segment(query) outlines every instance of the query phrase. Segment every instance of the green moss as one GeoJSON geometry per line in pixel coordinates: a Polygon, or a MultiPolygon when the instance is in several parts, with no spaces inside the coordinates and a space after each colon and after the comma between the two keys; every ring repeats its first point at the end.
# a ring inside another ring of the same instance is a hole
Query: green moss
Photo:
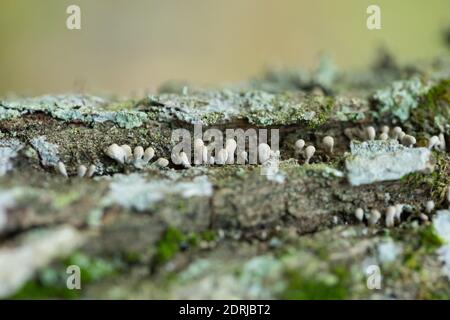
{"type": "Polygon", "coordinates": [[[153,262],[154,266],[165,263],[171,260],[176,254],[180,252],[182,248],[196,247],[203,241],[211,242],[216,240],[216,232],[211,230],[207,230],[202,232],[194,233],[195,232],[188,233],[184,233],[180,230],[173,227],[168,227],[156,245],[156,253],[155,253],[153,262]]]}
{"type": "Polygon", "coordinates": [[[99,258],[93,257],[88,256],[80,252],[78,252],[73,254],[63,262],[66,266],[75,265],[79,266],[81,271],[82,283],[86,284],[87,283],[95,282],[115,274],[119,270],[122,268],[122,262],[118,260],[113,260],[111,261],[99,258]]]}
{"type": "Polygon", "coordinates": [[[110,261],[99,258],[90,257],[80,252],[76,252],[60,263],[39,270],[34,278],[26,283],[21,289],[10,298],[15,299],[75,299],[80,297],[82,290],[69,290],[67,287],[67,277],[66,268],[71,265],[76,265],[80,267],[81,281],[82,288],[86,285],[114,275],[121,267],[121,261],[110,261]]]}
{"type": "Polygon", "coordinates": [[[420,98],[418,107],[411,112],[411,121],[415,127],[430,134],[436,134],[443,131],[450,120],[450,80],[443,80],[432,88],[420,98]]]}
{"type": "Polygon", "coordinates": [[[433,157],[435,161],[435,168],[433,172],[429,174],[421,173],[418,172],[409,174],[402,178],[401,181],[405,189],[410,190],[415,190],[420,188],[425,190],[431,194],[431,198],[435,201],[438,206],[442,204],[445,200],[446,192],[446,188],[450,182],[450,167],[448,166],[449,158],[447,154],[439,152],[434,152],[433,157]]]}
{"type": "Polygon", "coordinates": [[[428,252],[433,252],[445,244],[445,242],[436,232],[435,228],[431,225],[424,227],[420,232],[419,231],[421,247],[425,249],[428,252]]]}
{"type": "Polygon", "coordinates": [[[345,267],[337,266],[332,268],[329,273],[320,274],[318,273],[314,276],[306,276],[302,275],[301,270],[290,270],[284,275],[289,283],[281,295],[280,299],[299,300],[335,300],[348,298],[349,294],[349,282],[350,278],[345,267]]]}

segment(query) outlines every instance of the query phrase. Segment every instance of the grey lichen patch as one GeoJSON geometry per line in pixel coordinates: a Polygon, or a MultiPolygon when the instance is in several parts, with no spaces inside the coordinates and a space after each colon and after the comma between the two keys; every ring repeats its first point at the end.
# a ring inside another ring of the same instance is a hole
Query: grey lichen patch
{"type": "Polygon", "coordinates": [[[0,176],[3,176],[7,172],[13,169],[13,163],[10,161],[17,156],[17,152],[24,146],[19,140],[15,139],[2,139],[0,142],[0,176]]]}
{"type": "Polygon", "coordinates": [[[349,182],[354,186],[373,183],[379,181],[397,180],[410,173],[420,171],[430,170],[433,166],[431,158],[431,152],[426,148],[409,148],[399,145],[397,141],[368,141],[361,143],[352,141],[351,150],[351,155],[347,156],[345,163],[349,182]]]}
{"type": "Polygon", "coordinates": [[[335,114],[330,118],[340,121],[345,121],[356,122],[364,120],[367,116],[367,112],[369,108],[367,101],[362,99],[354,98],[350,98],[342,96],[343,97],[335,97],[335,114]]]}
{"type": "Polygon", "coordinates": [[[196,177],[191,181],[183,182],[185,181],[176,182],[169,180],[159,180],[147,181],[144,176],[137,174],[131,174],[129,175],[116,175],[110,185],[109,193],[104,200],[104,205],[116,204],[124,208],[142,211],[150,209],[152,205],[164,199],[170,195],[175,195],[183,198],[200,197],[210,197],[212,194],[212,186],[207,177],[203,176],[196,177]]]}
{"type": "Polygon", "coordinates": [[[19,111],[6,108],[0,106],[0,120],[4,120],[13,119],[19,117],[20,117],[21,113],[19,111]]]}
{"type": "Polygon", "coordinates": [[[416,77],[409,80],[399,81],[393,82],[391,86],[376,92],[373,97],[377,114],[379,117],[383,116],[394,117],[401,121],[405,121],[409,119],[412,110],[418,107],[419,103],[419,98],[431,88],[431,83],[423,81],[416,77]]]}
{"type": "Polygon", "coordinates": [[[47,141],[45,136],[41,136],[31,139],[30,143],[39,154],[42,165],[47,166],[55,166],[59,162],[58,149],[58,145],[54,144],[47,141]]]}
{"type": "Polygon", "coordinates": [[[219,91],[198,91],[189,95],[177,94],[165,94],[150,96],[139,103],[145,106],[156,120],[164,122],[179,121],[191,124],[201,124],[205,125],[222,124],[235,120],[244,119],[250,123],[258,126],[281,125],[287,125],[297,123],[304,123],[313,126],[323,123],[328,117],[333,104],[330,98],[311,96],[298,93],[273,94],[261,91],[251,91],[245,92],[226,90],[219,91]]]}
{"type": "Polygon", "coordinates": [[[20,117],[18,116],[40,112],[47,114],[57,119],[69,122],[80,122],[88,124],[101,123],[108,121],[115,123],[120,127],[129,129],[141,126],[147,120],[147,116],[144,112],[133,110],[108,110],[109,102],[99,97],[80,95],[62,95],[60,96],[45,96],[33,98],[6,100],[0,101],[0,120],[5,120],[20,117]]]}

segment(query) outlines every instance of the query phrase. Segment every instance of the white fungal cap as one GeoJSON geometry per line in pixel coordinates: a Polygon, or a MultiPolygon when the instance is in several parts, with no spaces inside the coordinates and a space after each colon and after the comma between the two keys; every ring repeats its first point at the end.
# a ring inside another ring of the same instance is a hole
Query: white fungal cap
{"type": "Polygon", "coordinates": [[[265,163],[270,158],[270,154],[271,150],[269,146],[265,143],[262,143],[258,145],[258,157],[261,164],[265,163]]]}
{"type": "Polygon", "coordinates": [[[435,208],[435,204],[433,200],[430,200],[426,202],[426,204],[425,209],[426,213],[430,214],[434,209],[435,208]]]}
{"type": "Polygon", "coordinates": [[[322,142],[327,149],[327,152],[331,153],[333,152],[334,142],[334,138],[330,136],[325,136],[322,141],[322,142]]]}
{"type": "Polygon", "coordinates": [[[398,221],[401,221],[401,213],[402,215],[404,205],[402,204],[396,204],[395,207],[396,211],[395,216],[398,221]]]}
{"type": "Polygon", "coordinates": [[[306,147],[305,152],[306,158],[305,163],[309,164],[310,159],[312,158],[316,150],[314,146],[311,145],[311,146],[306,147]]]}
{"type": "Polygon", "coordinates": [[[353,129],[351,128],[345,128],[344,130],[344,134],[349,140],[353,140],[353,129]]]}
{"type": "Polygon", "coordinates": [[[94,174],[96,170],[96,166],[92,164],[93,165],[90,165],[86,175],[89,178],[91,178],[94,174]]]}
{"type": "Polygon", "coordinates": [[[59,161],[57,165],[57,168],[60,174],[67,178],[68,178],[68,174],[67,173],[66,168],[63,162],[59,161]]]}
{"type": "Polygon", "coordinates": [[[420,220],[424,222],[430,221],[429,220],[428,216],[422,213],[419,215],[420,220]]]}
{"type": "Polygon", "coordinates": [[[440,140],[438,136],[432,136],[428,141],[428,149],[430,149],[430,150],[439,146],[440,144],[440,140]]]}
{"type": "Polygon", "coordinates": [[[87,171],[87,170],[86,166],[82,165],[80,165],[79,167],[78,165],[77,172],[77,176],[80,177],[84,177],[87,171]]]}
{"type": "Polygon", "coordinates": [[[134,160],[141,160],[144,154],[144,150],[142,146],[136,146],[134,149],[133,154],[134,160]]]}
{"type": "Polygon", "coordinates": [[[383,133],[388,134],[390,130],[389,126],[385,125],[381,127],[381,133],[383,133]]]}
{"type": "Polygon", "coordinates": [[[130,146],[125,144],[120,146],[124,151],[125,153],[125,162],[127,162],[131,160],[132,158],[132,150],[130,146]]]}
{"type": "Polygon", "coordinates": [[[395,139],[399,139],[400,137],[400,135],[403,131],[401,127],[397,126],[395,128],[394,126],[393,133],[393,138],[395,139]]]}
{"type": "Polygon", "coordinates": [[[233,163],[234,161],[234,157],[237,146],[237,144],[235,140],[233,139],[227,139],[225,143],[225,148],[227,152],[227,163],[233,163]]]}
{"type": "Polygon", "coordinates": [[[154,149],[151,147],[147,147],[144,152],[143,159],[144,163],[147,163],[154,157],[155,153],[154,149]]]}
{"type": "Polygon", "coordinates": [[[227,160],[227,158],[228,154],[226,149],[220,149],[215,157],[215,163],[219,165],[224,165],[227,160]]]}
{"type": "Polygon", "coordinates": [[[374,225],[378,222],[381,217],[381,213],[378,210],[374,209],[372,211],[371,209],[369,220],[369,225],[374,225]]]}
{"type": "Polygon", "coordinates": [[[388,134],[383,132],[384,133],[381,133],[379,137],[381,138],[379,139],[385,141],[389,139],[389,138],[388,134]]]}
{"type": "Polygon", "coordinates": [[[443,133],[440,133],[439,135],[440,145],[439,145],[441,150],[444,151],[446,151],[446,144],[445,137],[443,133]]]}
{"type": "Polygon", "coordinates": [[[376,135],[376,132],[374,127],[370,126],[367,126],[365,130],[367,139],[370,140],[374,140],[376,135]]]}
{"type": "Polygon", "coordinates": [[[398,138],[398,139],[401,143],[403,139],[406,135],[406,133],[402,131],[402,132],[399,133],[398,138]]]}
{"type": "Polygon", "coordinates": [[[212,155],[209,160],[209,164],[212,165],[216,164],[215,163],[215,159],[212,155]]]}
{"type": "Polygon", "coordinates": [[[159,167],[167,167],[169,165],[169,161],[167,159],[163,158],[160,158],[155,161],[155,165],[159,167]]]}
{"type": "Polygon", "coordinates": [[[190,162],[186,153],[184,152],[180,152],[179,157],[180,160],[182,165],[186,168],[190,168],[191,167],[190,162]]]}
{"type": "Polygon", "coordinates": [[[296,151],[299,152],[303,150],[301,149],[303,149],[305,145],[305,141],[302,139],[300,139],[296,141],[295,144],[296,151]]]}
{"type": "Polygon", "coordinates": [[[389,228],[394,226],[394,219],[396,215],[396,210],[395,206],[389,206],[386,212],[385,223],[386,227],[388,227],[389,228]]]}
{"type": "Polygon", "coordinates": [[[403,145],[410,147],[412,147],[416,142],[416,141],[415,137],[414,137],[410,135],[404,135],[404,136],[401,141],[403,145]]]}
{"type": "Polygon", "coordinates": [[[116,144],[111,144],[107,149],[105,153],[111,158],[113,159],[121,164],[123,164],[125,160],[126,155],[124,150],[116,144]]]}
{"type": "Polygon", "coordinates": [[[357,219],[358,220],[361,222],[363,221],[364,216],[364,212],[362,208],[357,208],[355,211],[355,216],[357,219]]]}

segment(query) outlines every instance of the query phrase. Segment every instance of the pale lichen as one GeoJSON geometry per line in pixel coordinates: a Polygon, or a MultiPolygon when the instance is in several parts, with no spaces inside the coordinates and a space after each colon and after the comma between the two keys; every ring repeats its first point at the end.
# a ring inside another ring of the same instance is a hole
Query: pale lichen
{"type": "Polygon", "coordinates": [[[17,156],[17,152],[23,147],[22,143],[16,139],[2,139],[0,142],[0,176],[3,176],[7,172],[13,169],[13,165],[11,160],[17,156]]]}
{"type": "Polygon", "coordinates": [[[42,165],[47,166],[56,166],[60,160],[58,154],[58,145],[54,144],[47,141],[45,136],[38,136],[40,137],[33,138],[30,142],[34,148],[39,154],[42,165]]]}
{"type": "Polygon", "coordinates": [[[393,116],[401,121],[405,121],[409,119],[412,110],[418,107],[419,103],[419,97],[426,93],[431,87],[431,83],[423,81],[416,77],[409,80],[399,81],[394,82],[390,87],[380,90],[379,90],[374,94],[373,99],[375,103],[376,111],[376,115],[380,117],[383,116],[393,116]]]}

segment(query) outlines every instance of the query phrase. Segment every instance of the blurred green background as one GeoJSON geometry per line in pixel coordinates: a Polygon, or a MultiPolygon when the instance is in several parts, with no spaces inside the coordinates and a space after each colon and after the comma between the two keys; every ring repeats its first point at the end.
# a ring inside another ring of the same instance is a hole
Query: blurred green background
{"type": "Polygon", "coordinates": [[[258,74],[268,66],[296,66],[308,69],[315,66],[320,53],[327,52],[340,68],[362,68],[372,60],[380,45],[384,45],[395,53],[399,61],[406,62],[433,56],[444,52],[440,31],[450,23],[450,0],[444,0],[236,0],[4,0],[0,0],[0,95],[12,93],[31,95],[75,91],[132,95],[154,90],[163,82],[170,79],[188,80],[197,85],[220,84],[239,81],[258,74]],[[379,4],[382,10],[382,30],[369,32],[366,27],[366,7],[371,4],[379,4]],[[71,4],[80,5],[82,12],[82,31],[66,30],[66,7],[71,4]]]}

